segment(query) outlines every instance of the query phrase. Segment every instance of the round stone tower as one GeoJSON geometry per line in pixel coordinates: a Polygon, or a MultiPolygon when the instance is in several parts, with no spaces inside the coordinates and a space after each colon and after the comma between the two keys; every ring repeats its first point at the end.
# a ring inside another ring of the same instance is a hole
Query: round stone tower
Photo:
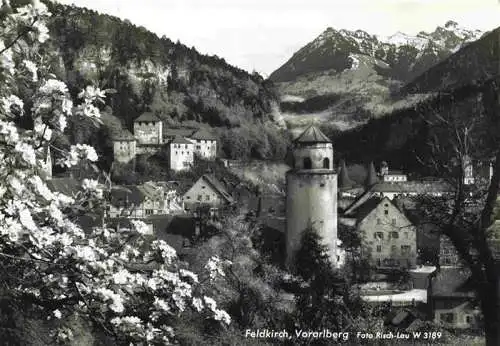
{"type": "Polygon", "coordinates": [[[318,232],[328,249],[328,254],[333,266],[337,266],[337,174],[333,167],[333,147],[331,141],[317,128],[311,125],[298,137],[294,140],[293,155],[293,168],[286,175],[287,186],[286,209],[286,263],[289,267],[293,265],[296,251],[300,249],[303,231],[311,226],[318,232]]]}

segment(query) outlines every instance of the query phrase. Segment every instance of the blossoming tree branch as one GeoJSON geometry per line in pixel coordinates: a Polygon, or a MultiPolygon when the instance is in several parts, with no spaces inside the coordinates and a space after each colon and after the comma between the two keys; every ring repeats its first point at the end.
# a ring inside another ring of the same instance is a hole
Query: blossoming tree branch
{"type": "Polygon", "coordinates": [[[46,314],[47,318],[60,320],[60,328],[54,332],[54,338],[60,341],[71,339],[73,334],[69,326],[63,322],[70,316],[79,315],[92,321],[110,335],[122,341],[140,344],[165,344],[175,340],[175,331],[171,326],[173,319],[185,310],[190,309],[208,319],[215,319],[223,325],[230,323],[230,318],[209,295],[210,283],[217,275],[223,275],[224,262],[213,257],[206,266],[207,272],[197,275],[181,265],[176,256],[175,250],[164,241],[155,239],[143,221],[132,221],[133,228],[119,231],[104,226],[86,233],[75,221],[75,215],[82,212],[82,206],[103,207],[103,184],[91,179],[83,179],[81,192],[71,196],[51,191],[46,184],[44,176],[44,155],[49,149],[60,154],[57,163],[68,168],[86,162],[96,162],[98,157],[93,147],[78,142],[69,148],[59,148],[52,139],[65,131],[68,117],[83,117],[94,120],[96,127],[100,124],[99,106],[104,104],[107,91],[88,85],[75,102],[71,98],[66,84],[51,73],[47,63],[48,51],[43,49],[50,38],[46,23],[50,15],[45,5],[35,0],[28,5],[6,14],[0,25],[0,268],[2,272],[2,293],[17,301],[27,302],[46,314]]]}

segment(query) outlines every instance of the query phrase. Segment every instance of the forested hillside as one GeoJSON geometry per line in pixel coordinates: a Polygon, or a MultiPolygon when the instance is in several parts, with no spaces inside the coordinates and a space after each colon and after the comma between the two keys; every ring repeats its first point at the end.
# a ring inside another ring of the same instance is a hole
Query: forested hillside
{"type": "MultiPolygon", "coordinates": [[[[270,159],[282,157],[286,143],[282,143],[281,131],[275,126],[271,115],[276,101],[276,95],[271,82],[264,80],[259,74],[251,74],[227,64],[221,57],[204,55],[179,43],[175,43],[165,37],[160,38],[143,27],[136,27],[128,21],[86,9],[46,2],[53,15],[49,25],[52,45],[55,53],[48,62],[59,78],[67,82],[75,97],[76,91],[89,84],[97,84],[104,89],[115,89],[116,91],[102,108],[107,110],[103,118],[105,126],[97,134],[83,123],[71,124],[68,136],[80,142],[89,142],[97,147],[101,154],[109,155],[110,144],[108,136],[120,126],[132,129],[134,119],[146,111],[153,111],[162,119],[167,127],[173,127],[189,125],[194,127],[205,126],[214,128],[214,132],[220,135],[222,155],[241,158],[252,157],[270,159]]],[[[27,1],[17,0],[12,3],[13,7],[27,1]]]]}

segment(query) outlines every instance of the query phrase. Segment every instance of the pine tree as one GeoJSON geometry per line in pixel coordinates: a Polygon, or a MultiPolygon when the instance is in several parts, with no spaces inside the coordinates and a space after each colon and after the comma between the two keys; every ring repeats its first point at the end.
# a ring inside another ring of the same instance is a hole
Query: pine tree
{"type": "Polygon", "coordinates": [[[377,183],[378,181],[378,180],[375,168],[373,161],[371,161],[369,166],[368,169],[367,176],[365,180],[365,186],[368,187],[369,187],[377,183]]]}

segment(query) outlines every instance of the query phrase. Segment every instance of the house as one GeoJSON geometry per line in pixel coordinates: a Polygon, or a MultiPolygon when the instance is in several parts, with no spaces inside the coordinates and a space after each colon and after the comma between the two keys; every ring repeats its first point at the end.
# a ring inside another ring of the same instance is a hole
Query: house
{"type": "Polygon", "coordinates": [[[136,139],[127,129],[123,129],[112,136],[113,146],[114,160],[117,162],[126,164],[134,159],[137,153],[136,148],[136,139]]]}
{"type": "Polygon", "coordinates": [[[460,256],[459,256],[458,252],[450,239],[445,235],[440,235],[439,240],[439,263],[440,267],[463,267],[463,263],[460,256]]]}
{"type": "Polygon", "coordinates": [[[382,182],[406,182],[408,179],[407,175],[405,174],[401,171],[393,170],[389,170],[388,162],[384,161],[381,164],[381,166],[379,175],[381,178],[382,182]]]}
{"type": "Polygon", "coordinates": [[[177,171],[187,170],[191,168],[194,163],[194,144],[186,138],[180,137],[176,137],[168,143],[168,158],[170,170],[177,171]]]}
{"type": "Polygon", "coordinates": [[[111,191],[108,215],[111,218],[125,217],[136,218],[144,218],[151,215],[163,215],[183,213],[182,202],[171,190],[163,188],[161,184],[148,182],[142,185],[114,186],[111,191]]]}
{"type": "Polygon", "coordinates": [[[211,134],[206,130],[202,129],[202,130],[197,131],[191,136],[189,138],[194,144],[194,150],[195,154],[205,159],[210,160],[214,160],[217,155],[217,141],[215,136],[211,134]]]}
{"type": "Polygon", "coordinates": [[[411,268],[415,267],[417,259],[417,246],[416,227],[407,217],[404,212],[397,207],[395,203],[386,197],[382,198],[373,196],[360,206],[343,215],[341,222],[351,226],[354,225],[361,238],[361,256],[369,261],[373,266],[378,268],[389,267],[396,267],[411,268]],[[350,224],[347,219],[351,219],[350,224]]]}
{"type": "Polygon", "coordinates": [[[442,325],[447,328],[458,329],[470,329],[479,328],[481,317],[480,309],[475,302],[475,295],[469,270],[464,268],[441,268],[437,275],[432,278],[429,293],[429,300],[434,322],[442,325]]]}
{"type": "Polygon", "coordinates": [[[134,120],[134,135],[139,145],[146,144],[163,144],[163,122],[154,114],[150,112],[144,113],[134,120]]]}
{"type": "Polygon", "coordinates": [[[228,192],[222,183],[210,174],[205,174],[199,178],[191,188],[184,194],[183,199],[186,211],[187,210],[193,211],[202,205],[209,206],[215,210],[230,205],[234,204],[234,199],[228,192]]]}

